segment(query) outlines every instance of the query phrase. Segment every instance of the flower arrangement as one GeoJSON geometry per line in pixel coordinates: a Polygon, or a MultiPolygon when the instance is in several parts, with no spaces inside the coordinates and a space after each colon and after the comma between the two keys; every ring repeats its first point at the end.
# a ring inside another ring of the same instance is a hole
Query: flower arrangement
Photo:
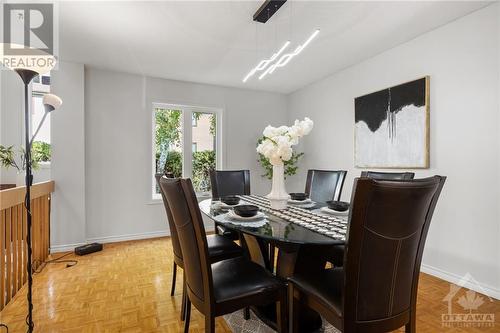
{"type": "Polygon", "coordinates": [[[267,158],[273,166],[280,165],[293,158],[293,146],[298,144],[300,138],[310,133],[314,125],[312,120],[306,117],[303,121],[295,120],[294,126],[283,126],[277,127],[267,126],[264,130],[262,139],[257,147],[257,152],[267,158]]]}
{"type": "Polygon", "coordinates": [[[294,124],[290,127],[284,126],[277,127],[267,126],[263,132],[263,138],[260,140],[256,150],[262,156],[272,165],[272,187],[271,191],[267,196],[270,202],[270,207],[277,210],[286,209],[289,196],[286,191],[284,182],[285,170],[285,166],[289,169],[292,164],[291,172],[296,173],[296,168],[295,164],[299,154],[294,153],[292,147],[298,144],[300,138],[310,133],[313,127],[313,121],[306,117],[303,121],[296,120],[294,124]]]}

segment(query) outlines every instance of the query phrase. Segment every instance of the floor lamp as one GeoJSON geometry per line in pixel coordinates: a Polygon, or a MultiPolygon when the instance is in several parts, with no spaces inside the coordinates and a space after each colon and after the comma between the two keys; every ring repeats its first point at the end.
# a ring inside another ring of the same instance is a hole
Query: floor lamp
{"type": "Polygon", "coordinates": [[[28,284],[27,296],[28,306],[28,314],[26,320],[28,328],[28,333],[33,332],[34,325],[33,320],[32,286],[33,282],[32,273],[32,258],[31,235],[32,222],[31,205],[31,200],[32,170],[31,145],[34,138],[40,129],[48,113],[59,107],[62,103],[61,99],[55,95],[49,94],[45,95],[43,99],[45,113],[34,135],[30,140],[30,133],[29,90],[29,85],[34,77],[49,71],[53,66],[42,68],[12,68],[21,78],[24,84],[24,102],[25,124],[25,151],[24,158],[26,175],[25,173],[26,194],[25,199],[25,206],[27,213],[27,232],[26,236],[27,248],[27,262],[28,284]]]}

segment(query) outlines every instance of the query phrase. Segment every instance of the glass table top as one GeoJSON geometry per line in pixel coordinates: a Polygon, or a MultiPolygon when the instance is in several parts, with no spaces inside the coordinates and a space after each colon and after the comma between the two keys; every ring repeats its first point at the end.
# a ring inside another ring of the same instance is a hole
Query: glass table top
{"type": "MultiPolygon", "coordinates": [[[[304,214],[297,210],[298,215],[296,215],[295,223],[290,221],[278,211],[267,210],[259,204],[260,212],[266,218],[253,222],[241,222],[230,218],[231,208],[223,204],[219,201],[212,201],[212,199],[207,199],[200,202],[199,206],[202,213],[209,217],[217,223],[231,230],[237,231],[258,237],[279,242],[302,244],[319,244],[324,245],[343,244],[345,240],[328,236],[300,225],[301,222],[310,220],[307,215],[307,211],[303,210],[304,214]]],[[[317,216],[322,215],[321,208],[327,205],[324,203],[315,203],[313,207],[308,207],[307,210],[313,213],[317,216]]],[[[255,201],[249,199],[260,198],[255,196],[241,196],[240,204],[255,204],[255,201]]],[[[338,224],[345,230],[347,222],[347,217],[340,217],[342,224],[338,224]]],[[[287,212],[296,212],[296,210],[287,210],[287,212]]],[[[324,214],[325,218],[329,214],[324,214]]]]}

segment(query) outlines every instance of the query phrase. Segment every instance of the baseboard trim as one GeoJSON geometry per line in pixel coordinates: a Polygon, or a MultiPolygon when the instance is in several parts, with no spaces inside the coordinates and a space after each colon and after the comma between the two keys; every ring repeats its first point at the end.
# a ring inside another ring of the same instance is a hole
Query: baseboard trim
{"type": "Polygon", "coordinates": [[[70,244],[51,246],[50,250],[50,254],[64,252],[73,251],[75,247],[95,242],[104,243],[110,243],[126,241],[146,239],[170,236],[169,230],[162,230],[164,231],[149,232],[137,234],[131,234],[115,236],[100,237],[87,239],[86,243],[80,243],[70,244]]]}
{"type": "Polygon", "coordinates": [[[50,253],[53,254],[53,253],[68,252],[73,251],[75,247],[81,246],[87,244],[85,243],[75,243],[73,244],[68,244],[51,246],[50,249],[50,253]]]}
{"type": "Polygon", "coordinates": [[[448,272],[443,270],[426,264],[421,264],[421,271],[428,274],[444,280],[478,292],[495,299],[500,300],[500,289],[494,287],[486,284],[475,281],[474,282],[468,281],[463,281],[464,277],[458,275],[454,273],[448,272]]]}
{"type": "Polygon", "coordinates": [[[115,236],[111,236],[92,238],[87,239],[87,243],[97,242],[102,243],[110,243],[126,241],[135,240],[147,239],[152,238],[165,237],[170,235],[169,230],[161,230],[163,231],[145,232],[146,233],[131,234],[115,236]]]}

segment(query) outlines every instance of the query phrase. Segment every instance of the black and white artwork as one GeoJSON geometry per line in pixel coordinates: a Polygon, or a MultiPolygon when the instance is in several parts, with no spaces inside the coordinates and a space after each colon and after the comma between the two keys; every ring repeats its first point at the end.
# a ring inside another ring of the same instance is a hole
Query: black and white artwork
{"type": "Polygon", "coordinates": [[[428,94],[429,78],[425,77],[420,79],[355,98],[355,161],[357,167],[400,168],[429,168],[428,134],[429,128],[429,98],[428,94]]]}

